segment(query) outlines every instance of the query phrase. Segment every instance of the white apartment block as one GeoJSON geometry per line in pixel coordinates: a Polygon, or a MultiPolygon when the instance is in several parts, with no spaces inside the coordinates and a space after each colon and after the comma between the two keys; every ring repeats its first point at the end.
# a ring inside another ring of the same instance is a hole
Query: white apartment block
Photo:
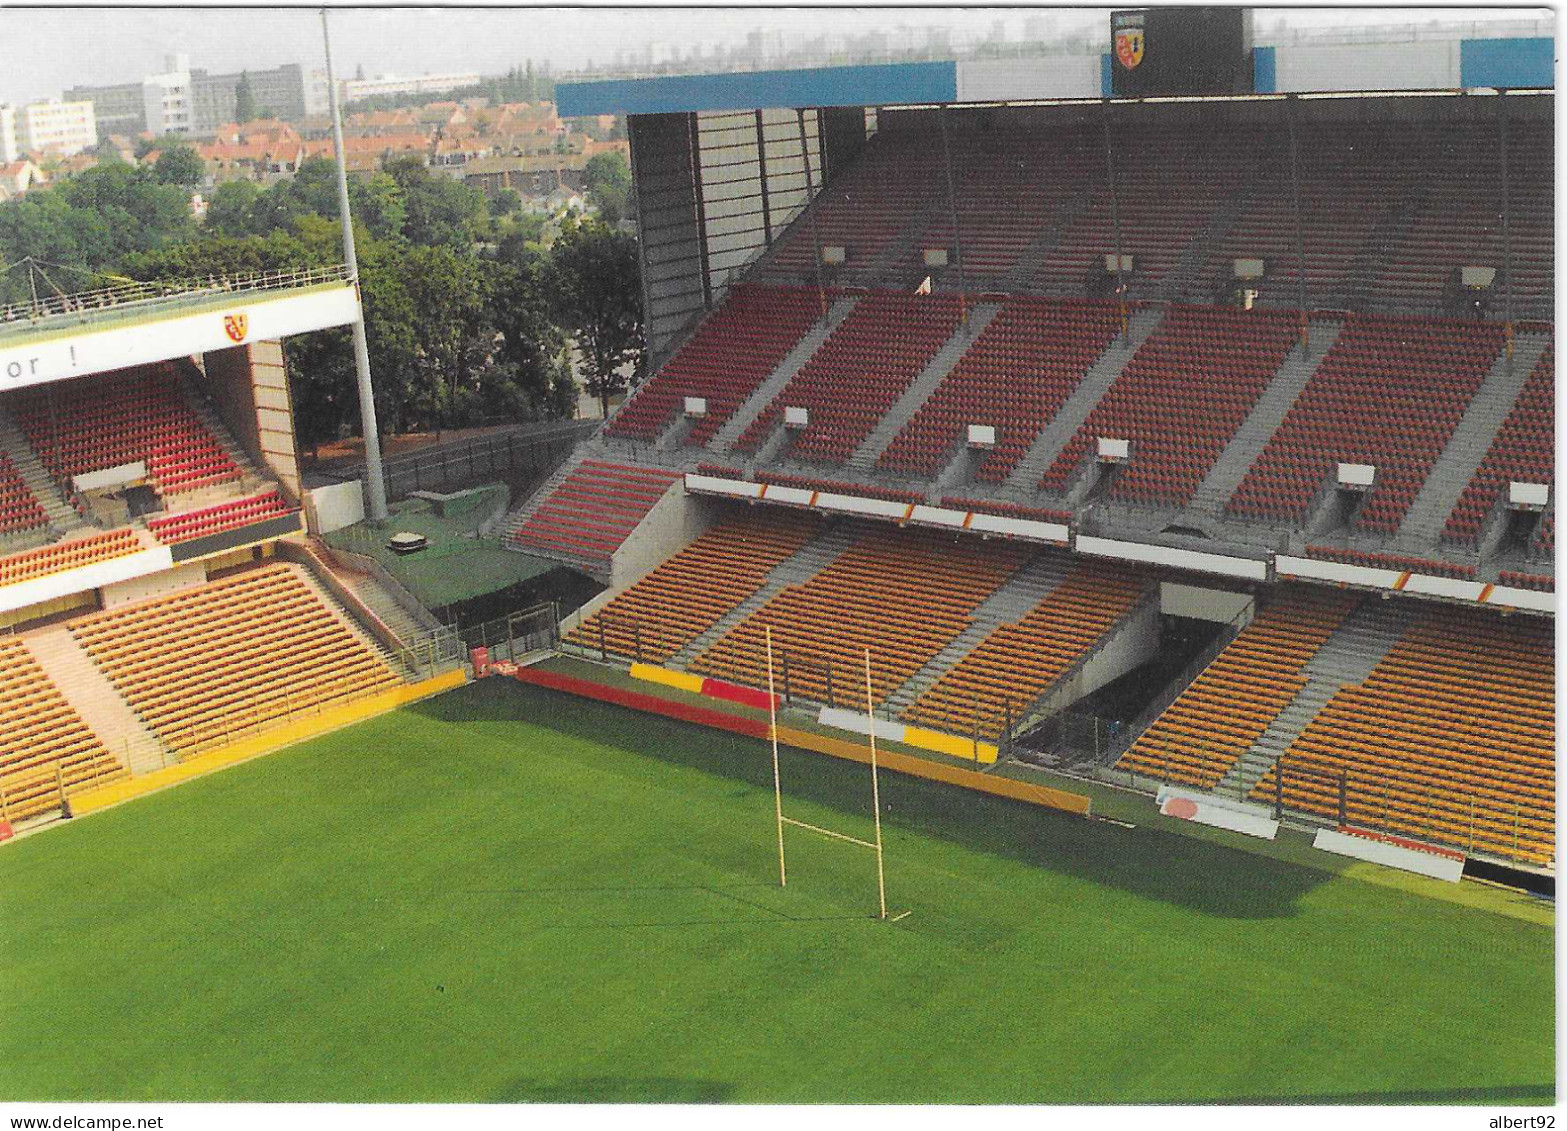
{"type": "Polygon", "coordinates": [[[342,82],[343,102],[348,103],[376,96],[423,93],[436,93],[480,85],[481,79],[477,73],[427,75],[415,78],[404,78],[388,75],[367,79],[346,80],[342,82]]]}
{"type": "MultiPolygon", "coordinates": [[[[51,101],[28,104],[14,113],[14,145],[25,152],[58,156],[71,156],[96,144],[96,124],[92,103],[88,101],[67,102],[51,101]]],[[[0,121],[0,150],[6,150],[6,126],[0,121]]]]}
{"type": "Polygon", "coordinates": [[[19,153],[18,140],[16,132],[15,108],[8,104],[0,104],[0,165],[8,165],[17,161],[19,153]]]}
{"type": "Polygon", "coordinates": [[[193,101],[188,55],[174,55],[166,58],[167,72],[144,78],[142,88],[147,130],[154,135],[190,133],[193,128],[193,101]]]}

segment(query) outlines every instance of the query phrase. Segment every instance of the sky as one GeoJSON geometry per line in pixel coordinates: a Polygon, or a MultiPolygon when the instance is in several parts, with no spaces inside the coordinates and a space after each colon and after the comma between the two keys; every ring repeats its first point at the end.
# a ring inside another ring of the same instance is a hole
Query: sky
{"type": "MultiPolygon", "coordinates": [[[[1030,14],[1053,15],[1061,32],[1107,23],[1105,8],[679,8],[337,8],[331,16],[335,70],[346,78],[362,65],[367,74],[392,73],[405,76],[452,71],[499,73],[528,59],[549,60],[557,74],[659,41],[685,49],[693,43],[742,42],[748,32],[763,27],[814,35],[826,30],[857,34],[882,26],[937,24],[980,34],[999,19],[1010,22],[1015,37],[1030,14]]],[[[187,53],[193,66],[220,73],[300,62],[308,71],[323,65],[320,24],[317,7],[233,6],[105,8],[12,5],[0,0],[0,102],[24,102],[58,95],[66,87],[134,81],[163,70],[165,54],[187,53]]],[[[1445,19],[1517,19],[1549,14],[1541,9],[1313,9],[1301,6],[1286,10],[1289,21],[1300,26],[1416,21],[1439,14],[1445,19]]],[[[1269,8],[1258,17],[1270,21],[1281,11],[1269,8]]]]}

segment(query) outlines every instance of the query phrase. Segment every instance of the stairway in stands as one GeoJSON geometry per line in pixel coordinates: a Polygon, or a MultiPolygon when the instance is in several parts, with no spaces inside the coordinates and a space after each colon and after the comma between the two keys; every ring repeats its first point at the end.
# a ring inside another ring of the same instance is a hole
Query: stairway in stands
{"type": "Polygon", "coordinates": [[[852,296],[832,301],[827,318],[814,325],[709,440],[706,446],[711,451],[722,454],[731,450],[739,438],[794,378],[827,339],[853,310],[858,300],[852,296]]]}
{"type": "Polygon", "coordinates": [[[432,614],[426,612],[423,617],[418,617],[397,600],[361,563],[368,560],[332,548],[318,537],[312,536],[308,543],[309,552],[315,557],[317,568],[328,571],[405,644],[421,638],[439,623],[432,614]]]}
{"type": "Polygon", "coordinates": [[[1363,682],[1419,613],[1419,602],[1387,601],[1369,597],[1353,610],[1301,670],[1308,682],[1217,785],[1215,792],[1227,797],[1244,796],[1260,781],[1306,726],[1341,687],[1363,682]]]}
{"type": "Polygon", "coordinates": [[[1476,392],[1442,454],[1432,466],[1403,519],[1397,534],[1397,544],[1412,553],[1428,553],[1436,546],[1449,517],[1519,395],[1520,391],[1551,339],[1549,335],[1529,333],[1516,335],[1511,363],[1504,353],[1497,358],[1476,392]]]}
{"type": "Polygon", "coordinates": [[[805,582],[820,572],[857,540],[862,531],[853,522],[837,521],[828,525],[794,554],[776,566],[757,590],[671,657],[668,666],[683,669],[733,628],[745,620],[785,588],[805,582]]]}
{"type": "Polygon", "coordinates": [[[968,326],[960,326],[944,346],[937,352],[896,401],[881,417],[875,427],[846,462],[846,466],[868,474],[872,472],[878,458],[919,409],[933,394],[1001,310],[1000,303],[978,303],[968,309],[968,326]]]}
{"type": "Polygon", "coordinates": [[[51,527],[57,536],[85,529],[88,525],[63,498],[53,479],[44,467],[6,409],[0,405],[0,450],[8,455],[14,468],[44,511],[51,527]]]}
{"type": "Polygon", "coordinates": [[[893,716],[901,716],[904,711],[1001,625],[1018,623],[1041,601],[1058,587],[1071,571],[1071,559],[1063,554],[1045,553],[1035,557],[983,601],[972,613],[973,622],[887,698],[887,708],[893,716]]]}
{"type": "Polygon", "coordinates": [[[66,624],[58,623],[20,638],[23,644],[106,749],[137,775],[161,768],[172,760],[158,738],[144,726],[133,710],[74,638],[66,624]]]}
{"type": "MultiPolygon", "coordinates": [[[[253,457],[235,439],[213,406],[207,393],[204,377],[192,362],[174,364],[187,405],[224,452],[244,473],[239,485],[231,485],[221,494],[249,493],[259,489],[269,477],[256,463],[253,457]]],[[[186,504],[200,493],[195,493],[188,499],[182,495],[177,510],[192,509],[186,504]]]]}
{"type": "Polygon", "coordinates": [[[1297,348],[1288,357],[1253,406],[1248,416],[1193,494],[1189,509],[1194,513],[1215,518],[1222,514],[1225,504],[1274,434],[1342,330],[1342,323],[1320,321],[1309,324],[1307,351],[1297,348]]]}
{"type": "Polygon", "coordinates": [[[397,654],[371,632],[347,609],[341,604],[310,568],[300,564],[291,564],[288,568],[303,581],[331,614],[350,631],[365,648],[382,660],[405,681],[412,682],[421,678],[422,673],[414,669],[410,657],[397,654]]]}
{"type": "Polygon", "coordinates": [[[1154,331],[1164,316],[1164,310],[1143,308],[1133,312],[1125,343],[1118,336],[1098,360],[1089,368],[1070,396],[1036,438],[1007,479],[1002,493],[1019,503],[1032,500],[1039,480],[1078,430],[1143,343],[1154,331]]]}

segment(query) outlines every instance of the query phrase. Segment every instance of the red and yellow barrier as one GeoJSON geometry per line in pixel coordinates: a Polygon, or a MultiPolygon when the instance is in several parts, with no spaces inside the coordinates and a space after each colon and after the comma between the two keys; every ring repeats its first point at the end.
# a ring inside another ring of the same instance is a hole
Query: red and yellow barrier
{"type": "Polygon", "coordinates": [[[631,665],[629,674],[634,678],[656,683],[697,694],[762,710],[779,705],[779,698],[758,690],[711,677],[707,678],[641,663],[631,665]]]}

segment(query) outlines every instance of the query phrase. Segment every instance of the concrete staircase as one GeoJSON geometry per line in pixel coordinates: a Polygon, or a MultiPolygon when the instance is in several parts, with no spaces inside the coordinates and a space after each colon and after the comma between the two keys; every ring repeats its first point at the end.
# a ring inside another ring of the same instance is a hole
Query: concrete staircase
{"type": "Polygon", "coordinates": [[[996,629],[1005,624],[1015,624],[1055,589],[1070,572],[1070,561],[1063,555],[1046,553],[1039,555],[1027,563],[991,594],[973,611],[971,624],[886,698],[885,708],[893,718],[899,716],[925,692],[933,686],[996,629]]]}
{"type": "Polygon", "coordinates": [[[134,775],[161,768],[174,760],[153,732],[146,728],[134,711],[62,623],[23,636],[23,644],[110,753],[128,765],[134,775]]]}
{"type": "Polygon", "coordinates": [[[741,405],[708,441],[707,450],[721,454],[728,452],[754,420],[766,409],[853,309],[858,300],[852,297],[837,299],[829,308],[827,318],[813,326],[796,344],[774,370],[741,405]]]}
{"type": "Polygon", "coordinates": [[[868,473],[873,470],[877,459],[917,411],[932,395],[1000,311],[1000,303],[980,303],[970,310],[968,327],[960,326],[904,391],[897,400],[879,419],[875,427],[846,462],[846,466],[868,473]]]}
{"type": "MultiPolygon", "coordinates": [[[[175,367],[179,375],[187,404],[224,452],[243,471],[243,478],[237,489],[246,494],[257,491],[269,478],[257,465],[252,456],[237,443],[211,404],[201,383],[199,373],[193,365],[182,364],[175,367]]],[[[192,496],[181,495],[177,510],[191,509],[185,505],[192,496]]],[[[236,489],[233,483],[225,486],[223,493],[232,494],[236,489]]]]}
{"type": "Polygon", "coordinates": [[[1084,193],[1063,203],[1019,255],[1013,265],[1001,279],[996,289],[1004,293],[1027,292],[1030,283],[1048,255],[1055,249],[1065,231],[1087,208],[1092,194],[1084,193]]]}
{"type": "Polygon", "coordinates": [[[317,539],[311,538],[311,545],[320,567],[327,570],[405,644],[418,639],[436,625],[423,621],[405,608],[371,573],[354,568],[346,555],[339,554],[317,539]]]}
{"type": "Polygon", "coordinates": [[[377,639],[350,613],[341,605],[309,568],[296,563],[288,566],[307,585],[323,604],[356,638],[364,647],[384,661],[393,671],[406,680],[418,678],[404,658],[395,655],[377,639]]]}
{"type": "Polygon", "coordinates": [[[1440,457],[1433,465],[1400,525],[1396,541],[1413,551],[1426,552],[1438,543],[1448,518],[1514,404],[1524,384],[1550,340],[1542,334],[1520,334],[1515,339],[1514,357],[1499,356],[1481,383],[1440,457]]]}
{"type": "Polygon", "coordinates": [[[857,540],[862,530],[853,523],[841,521],[829,525],[787,559],[779,563],[756,591],[670,658],[669,666],[682,669],[785,588],[810,580],[857,540]]]}
{"type": "Polygon", "coordinates": [[[0,406],[0,451],[4,451],[29,490],[44,510],[50,525],[58,536],[86,528],[87,524],[64,499],[61,492],[8,412],[0,406]]]}
{"type": "Polygon", "coordinates": [[[1195,491],[1187,509],[1193,512],[1215,518],[1219,517],[1231,496],[1276,431],[1342,330],[1342,324],[1321,322],[1308,325],[1308,351],[1297,348],[1289,354],[1223,452],[1195,491]]]}
{"type": "Polygon", "coordinates": [[[484,537],[490,537],[500,532],[508,536],[525,525],[539,507],[577,468],[589,455],[596,455],[587,444],[579,444],[559,467],[533,491],[521,505],[497,521],[487,522],[481,526],[479,533],[484,537]]]}
{"type": "Polygon", "coordinates": [[[1362,683],[1390,650],[1419,611],[1414,602],[1368,598],[1349,613],[1302,670],[1308,682],[1220,782],[1214,791],[1226,796],[1246,796],[1300,735],[1302,730],[1342,687],[1362,683]]]}
{"type": "Polygon", "coordinates": [[[1210,216],[1205,225],[1182,252],[1176,263],[1154,287],[1154,297],[1168,301],[1209,302],[1213,296],[1194,296],[1188,293],[1196,284],[1216,244],[1226,236],[1250,198],[1252,182],[1249,178],[1244,187],[1223,200],[1210,216]]]}
{"type": "Polygon", "coordinates": [[[1034,495],[1038,482],[1121,373],[1125,366],[1162,320],[1164,311],[1160,309],[1142,309],[1133,314],[1126,343],[1116,339],[1087,371],[1078,385],[1049,423],[1041,431],[1005,483],[1003,493],[1017,501],[1026,502],[1034,495]]]}

